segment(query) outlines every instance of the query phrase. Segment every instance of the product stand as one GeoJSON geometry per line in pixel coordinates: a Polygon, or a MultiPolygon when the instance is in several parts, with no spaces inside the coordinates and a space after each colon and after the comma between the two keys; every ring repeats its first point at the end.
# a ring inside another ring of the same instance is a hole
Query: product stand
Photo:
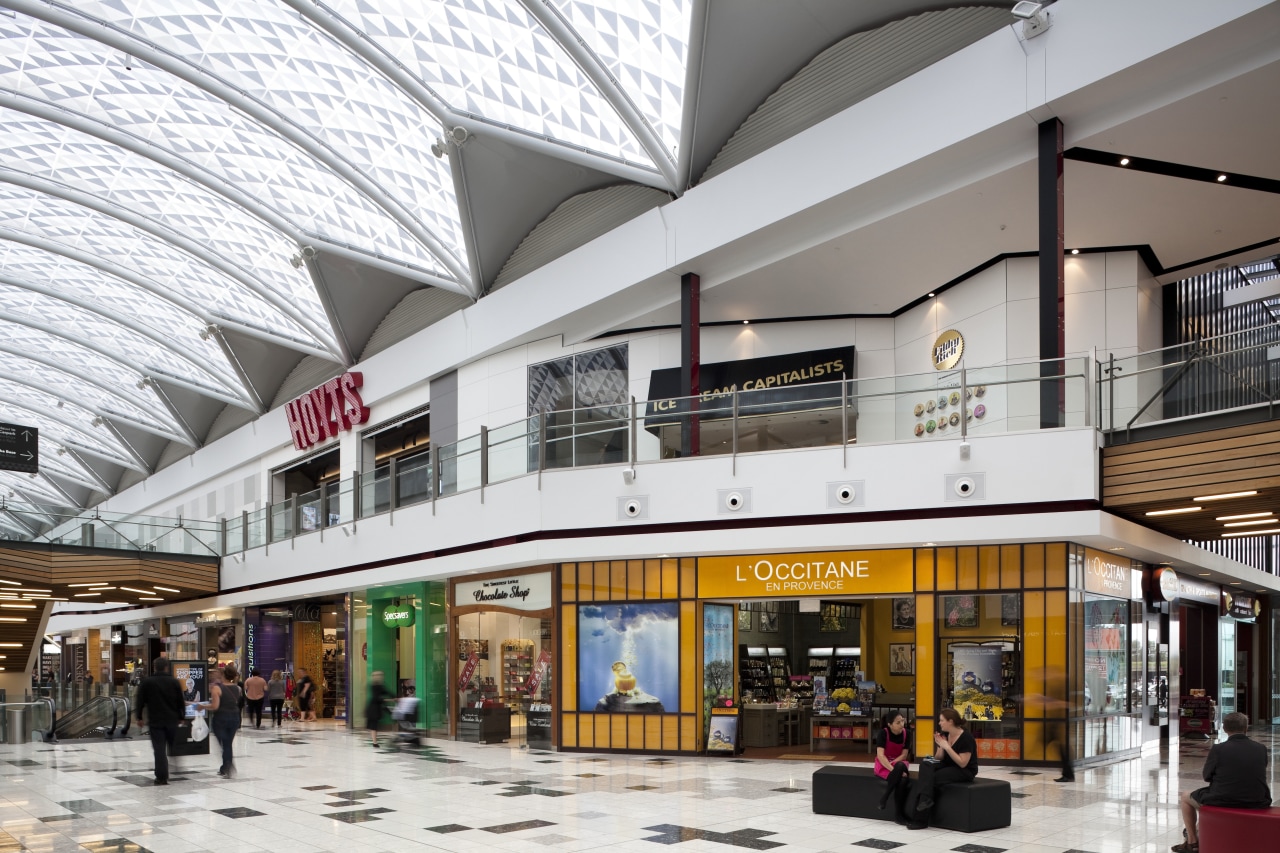
{"type": "Polygon", "coordinates": [[[511,708],[503,706],[480,707],[463,707],[460,712],[457,733],[458,739],[462,741],[487,744],[504,742],[511,737],[511,708]]]}
{"type": "Polygon", "coordinates": [[[765,701],[773,701],[775,697],[772,678],[769,672],[766,647],[741,646],[739,650],[739,664],[740,686],[742,694],[749,693],[758,699],[765,701]]]}
{"type": "Polygon", "coordinates": [[[552,707],[548,704],[536,703],[531,704],[526,716],[526,743],[529,748],[552,749],[551,726],[552,707]]]}

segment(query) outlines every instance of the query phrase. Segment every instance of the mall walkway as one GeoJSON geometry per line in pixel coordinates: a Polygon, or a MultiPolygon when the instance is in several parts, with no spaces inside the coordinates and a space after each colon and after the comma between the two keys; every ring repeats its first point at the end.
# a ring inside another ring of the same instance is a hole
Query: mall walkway
{"type": "MultiPolygon", "coordinates": [[[[183,853],[312,853],[399,853],[403,851],[653,851],[668,844],[685,853],[726,850],[839,851],[874,849],[1031,853],[1164,851],[1180,839],[1174,780],[1183,777],[1195,785],[1207,744],[1187,744],[1175,768],[1148,759],[1080,773],[1075,784],[1057,785],[1052,771],[988,767],[983,774],[1008,779],[1014,788],[1014,824],[1006,830],[970,835],[933,830],[910,832],[892,823],[812,815],[810,804],[812,762],[653,758],[562,754],[436,741],[419,752],[373,751],[365,737],[326,724],[289,724],[281,737],[267,729],[243,732],[237,740],[237,779],[219,779],[213,756],[179,759],[181,771],[168,787],[153,787],[148,740],[0,746],[0,850],[183,853]]],[[[1267,730],[1251,733],[1270,742],[1275,756],[1277,737],[1267,730]]]]}

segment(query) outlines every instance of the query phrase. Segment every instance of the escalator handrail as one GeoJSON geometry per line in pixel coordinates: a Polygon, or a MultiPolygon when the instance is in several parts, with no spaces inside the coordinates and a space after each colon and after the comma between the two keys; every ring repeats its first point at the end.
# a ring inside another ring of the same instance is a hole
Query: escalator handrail
{"type": "Polygon", "coordinates": [[[15,702],[0,702],[0,714],[9,707],[45,706],[48,710],[50,723],[50,728],[47,730],[40,730],[44,739],[49,740],[56,723],[53,701],[47,697],[36,697],[29,701],[15,702]]]}
{"type": "Polygon", "coordinates": [[[55,724],[52,731],[53,739],[57,740],[59,728],[66,728],[66,723],[81,714],[88,715],[95,705],[100,708],[105,701],[111,709],[112,718],[109,731],[115,732],[116,697],[102,696],[96,696],[71,711],[64,714],[55,724]]]}
{"type": "Polygon", "coordinates": [[[113,697],[113,709],[117,712],[113,723],[113,732],[118,730],[118,734],[122,736],[127,736],[131,725],[130,703],[128,699],[124,697],[113,697]],[[123,712],[123,724],[121,724],[120,717],[121,708],[123,712]]]}

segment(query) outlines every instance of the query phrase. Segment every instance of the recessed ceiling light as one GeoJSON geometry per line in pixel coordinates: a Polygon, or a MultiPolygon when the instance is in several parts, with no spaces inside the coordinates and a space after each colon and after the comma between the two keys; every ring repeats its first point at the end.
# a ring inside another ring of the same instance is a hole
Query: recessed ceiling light
{"type": "Polygon", "coordinates": [[[22,648],[24,644],[13,642],[0,642],[0,647],[5,648],[22,648]]]}
{"type": "Polygon", "coordinates": [[[1256,535],[1264,535],[1280,533],[1280,528],[1273,528],[1275,529],[1260,530],[1238,531],[1221,534],[1222,538],[1256,535]]]}
{"type": "Polygon", "coordinates": [[[1197,512],[1202,511],[1203,507],[1185,507],[1170,509],[1155,511],[1150,511],[1145,513],[1146,516],[1156,516],[1173,515],[1197,512]]]}
{"type": "Polygon", "coordinates": [[[177,593],[181,590],[155,585],[154,587],[156,590],[169,592],[172,593],[177,593]]]}
{"type": "Polygon", "coordinates": [[[0,608],[11,609],[37,609],[37,605],[33,604],[11,603],[0,603],[0,608]]]}
{"type": "Polygon", "coordinates": [[[1246,521],[1242,521],[1226,523],[1223,526],[1227,528],[1274,524],[1277,520],[1273,518],[1263,518],[1246,521]]]}
{"type": "Polygon", "coordinates": [[[1077,255],[1080,254],[1080,250],[1078,248],[1074,248],[1069,252],[1073,255],[1077,255]]]}
{"type": "Polygon", "coordinates": [[[1122,157],[1119,162],[1121,166],[1127,166],[1130,162],[1130,158],[1126,157],[1122,157]]]}
{"type": "Polygon", "coordinates": [[[1219,182],[1225,182],[1227,179],[1227,175],[1223,174],[1220,174],[1217,178],[1218,183],[1219,182]]]}
{"type": "Polygon", "coordinates": [[[0,584],[4,584],[8,585],[21,587],[23,583],[10,580],[0,579],[0,584]]]}
{"type": "Polygon", "coordinates": [[[933,298],[937,297],[935,292],[931,292],[927,294],[929,298],[933,298]]]}
{"type": "Polygon", "coordinates": [[[0,622],[17,623],[24,623],[28,621],[26,617],[0,617],[0,622]]]}
{"type": "Polygon", "coordinates": [[[1211,574],[1208,572],[1203,572],[1198,574],[1201,576],[1208,576],[1211,574]]]}
{"type": "Polygon", "coordinates": [[[154,601],[163,601],[163,597],[151,596],[138,596],[139,600],[154,601]]]}
{"type": "Polygon", "coordinates": [[[1217,494],[1205,496],[1195,497],[1192,499],[1198,502],[1220,500],[1240,497],[1253,496],[1259,493],[1255,490],[1217,494]]]}
{"type": "Polygon", "coordinates": [[[1261,512],[1249,513],[1216,517],[1217,521],[1229,521],[1243,519],[1267,517],[1274,515],[1271,510],[1266,512],[1261,512]]]}
{"type": "Polygon", "coordinates": [[[750,321],[745,319],[741,322],[745,325],[748,325],[750,321]]]}
{"type": "Polygon", "coordinates": [[[93,583],[76,583],[66,585],[70,588],[90,587],[102,585],[102,582],[95,582],[93,583]]]}
{"type": "Polygon", "coordinates": [[[932,542],[926,542],[925,544],[924,542],[924,547],[936,547],[936,543],[932,542]]]}
{"type": "Polygon", "coordinates": [[[1234,581],[1229,583],[1231,584],[1229,585],[1239,585],[1242,583],[1239,581],[1234,581]]]}
{"type": "Polygon", "coordinates": [[[101,595],[101,592],[91,592],[89,593],[82,593],[74,594],[73,597],[88,597],[101,595]]]}
{"type": "Polygon", "coordinates": [[[151,595],[153,591],[149,590],[144,590],[122,586],[118,588],[121,590],[128,591],[143,595],[151,595]]]}

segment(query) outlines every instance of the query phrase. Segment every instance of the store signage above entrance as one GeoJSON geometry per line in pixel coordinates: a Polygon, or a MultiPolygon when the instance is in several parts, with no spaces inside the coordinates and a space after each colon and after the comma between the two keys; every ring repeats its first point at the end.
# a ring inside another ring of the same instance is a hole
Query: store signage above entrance
{"type": "Polygon", "coordinates": [[[1154,575],[1155,579],[1154,592],[1162,601],[1173,602],[1177,600],[1179,592],[1179,579],[1177,575],[1171,568],[1161,567],[1156,570],[1154,575]]]}
{"type": "MultiPolygon", "coordinates": [[[[839,400],[839,390],[808,387],[820,383],[838,382],[842,377],[853,378],[855,348],[850,346],[751,359],[703,364],[699,366],[701,394],[701,419],[706,421],[731,419],[732,415],[731,397],[735,391],[750,392],[748,399],[752,416],[786,412],[798,404],[821,398],[839,400]]],[[[680,368],[664,368],[651,372],[644,428],[654,431],[661,425],[681,423],[689,410],[689,400],[681,397],[680,368]]]]}
{"type": "Polygon", "coordinates": [[[1237,620],[1252,621],[1260,615],[1261,609],[1261,602],[1252,594],[1223,590],[1223,599],[1226,615],[1237,620]]]}
{"type": "Polygon", "coordinates": [[[1085,579],[1084,584],[1086,591],[1126,599],[1141,598],[1141,574],[1133,569],[1130,560],[1115,557],[1105,552],[1085,548],[1085,579]]]}
{"type": "Polygon", "coordinates": [[[787,598],[812,595],[844,595],[906,593],[914,591],[913,552],[909,549],[875,551],[761,555],[734,557],[705,557],[698,560],[698,593],[700,598],[787,598]]]}
{"type": "Polygon", "coordinates": [[[285,404],[285,413],[296,450],[304,450],[338,435],[340,431],[349,430],[368,421],[371,412],[364,404],[359,391],[363,384],[362,372],[350,371],[285,404]]]}
{"type": "Polygon", "coordinates": [[[32,474],[38,473],[39,453],[38,428],[6,423],[0,423],[0,469],[32,474]]]}
{"type": "Polygon", "coordinates": [[[406,605],[388,605],[383,612],[382,619],[385,626],[393,628],[405,628],[414,626],[415,612],[412,606],[406,605]]]}
{"type": "Polygon", "coordinates": [[[1215,584],[1206,583],[1180,575],[1178,581],[1178,598],[1187,601],[1193,601],[1221,607],[1221,587],[1215,584]]]}
{"type": "Polygon", "coordinates": [[[955,330],[948,330],[940,334],[933,344],[932,360],[936,370],[948,370],[954,368],[960,361],[963,355],[964,347],[964,340],[961,334],[955,330]]]}
{"type": "Polygon", "coordinates": [[[454,590],[454,606],[481,605],[494,605],[519,610],[533,611],[551,608],[551,581],[549,571],[535,574],[456,583],[454,590]]]}

